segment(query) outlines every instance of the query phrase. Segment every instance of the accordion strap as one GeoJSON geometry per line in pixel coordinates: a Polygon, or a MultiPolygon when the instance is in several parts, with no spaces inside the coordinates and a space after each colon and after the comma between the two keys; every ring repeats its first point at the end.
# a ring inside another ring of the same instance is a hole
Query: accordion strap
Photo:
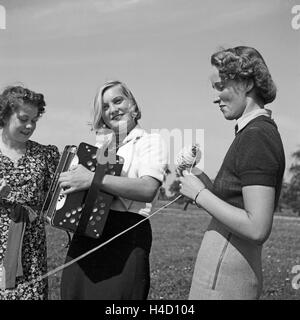
{"type": "Polygon", "coordinates": [[[80,221],[77,228],[76,232],[80,233],[84,233],[86,229],[89,219],[90,214],[92,211],[99,192],[100,190],[100,182],[102,181],[104,174],[104,169],[97,165],[94,177],[90,188],[86,197],[81,217],[80,221]]]}

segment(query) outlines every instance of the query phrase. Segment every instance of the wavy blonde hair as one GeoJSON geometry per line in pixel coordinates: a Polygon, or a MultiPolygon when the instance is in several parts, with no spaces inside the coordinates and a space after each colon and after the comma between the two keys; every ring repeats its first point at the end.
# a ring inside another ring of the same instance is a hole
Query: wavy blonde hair
{"type": "Polygon", "coordinates": [[[120,86],[122,90],[122,92],[132,103],[135,108],[136,115],[135,119],[136,121],[140,119],[141,117],[141,112],[133,94],[129,89],[123,82],[116,80],[111,80],[106,82],[105,82],[103,86],[99,88],[95,96],[93,104],[94,106],[92,129],[96,131],[104,127],[104,123],[102,118],[103,106],[103,96],[106,90],[115,86],[120,86]]]}

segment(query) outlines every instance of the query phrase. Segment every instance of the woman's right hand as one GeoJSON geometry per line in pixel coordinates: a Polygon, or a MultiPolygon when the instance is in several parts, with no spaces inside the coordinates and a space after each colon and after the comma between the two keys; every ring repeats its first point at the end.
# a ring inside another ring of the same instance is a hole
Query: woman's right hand
{"type": "Polygon", "coordinates": [[[200,179],[205,186],[205,187],[211,191],[213,190],[213,184],[209,177],[200,169],[198,167],[194,167],[193,169],[192,167],[191,173],[195,175],[198,179],[200,179]]]}
{"type": "Polygon", "coordinates": [[[7,197],[8,194],[10,193],[11,189],[7,184],[5,179],[1,178],[3,179],[0,179],[0,197],[1,199],[7,197]]]}

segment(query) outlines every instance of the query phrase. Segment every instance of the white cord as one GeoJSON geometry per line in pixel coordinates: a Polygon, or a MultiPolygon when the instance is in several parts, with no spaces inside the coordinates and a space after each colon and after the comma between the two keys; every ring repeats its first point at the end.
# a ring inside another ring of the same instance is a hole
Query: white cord
{"type": "Polygon", "coordinates": [[[143,222],[149,219],[157,213],[163,209],[167,207],[183,196],[181,194],[174,199],[154,212],[144,219],[135,224],[116,235],[105,242],[100,244],[100,245],[88,251],[74,259],[50,271],[44,275],[42,276],[37,277],[37,279],[35,279],[29,282],[23,283],[29,285],[38,281],[40,281],[47,277],[48,277],[60,271],[78,261],[97,250],[106,245],[115,239],[134,228],[143,222]]]}
{"type": "MultiPolygon", "coordinates": [[[[66,268],[90,254],[96,251],[109,243],[120,236],[134,228],[143,222],[149,219],[160,211],[172,204],[182,197],[182,195],[180,195],[165,205],[155,211],[147,217],[116,235],[105,242],[100,244],[100,245],[88,251],[74,259],[50,271],[44,275],[40,276],[33,280],[29,282],[23,283],[29,285],[36,282],[36,281],[40,281],[66,268]]],[[[193,162],[189,170],[189,174],[191,171],[195,163],[197,157],[197,153],[193,160],[193,162]]]]}

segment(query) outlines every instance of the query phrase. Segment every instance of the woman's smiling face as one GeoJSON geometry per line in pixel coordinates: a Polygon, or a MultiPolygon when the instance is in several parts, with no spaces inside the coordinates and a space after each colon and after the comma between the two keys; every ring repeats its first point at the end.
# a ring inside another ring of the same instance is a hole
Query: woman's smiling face
{"type": "Polygon", "coordinates": [[[130,99],[126,97],[120,85],[116,85],[105,90],[103,94],[102,101],[102,117],[105,124],[110,128],[116,132],[129,132],[136,126],[135,113],[135,107],[130,99]]]}
{"type": "Polygon", "coordinates": [[[214,98],[213,102],[218,104],[223,114],[226,119],[231,120],[240,118],[245,110],[247,104],[246,97],[246,89],[244,85],[234,80],[230,80],[222,81],[220,76],[219,71],[215,66],[213,66],[210,78],[214,92],[214,98]]]}
{"type": "Polygon", "coordinates": [[[6,132],[10,139],[20,142],[26,142],[30,138],[34,131],[36,127],[36,123],[39,119],[38,108],[30,104],[26,104],[21,105],[14,111],[10,117],[6,122],[3,128],[6,132]]]}

